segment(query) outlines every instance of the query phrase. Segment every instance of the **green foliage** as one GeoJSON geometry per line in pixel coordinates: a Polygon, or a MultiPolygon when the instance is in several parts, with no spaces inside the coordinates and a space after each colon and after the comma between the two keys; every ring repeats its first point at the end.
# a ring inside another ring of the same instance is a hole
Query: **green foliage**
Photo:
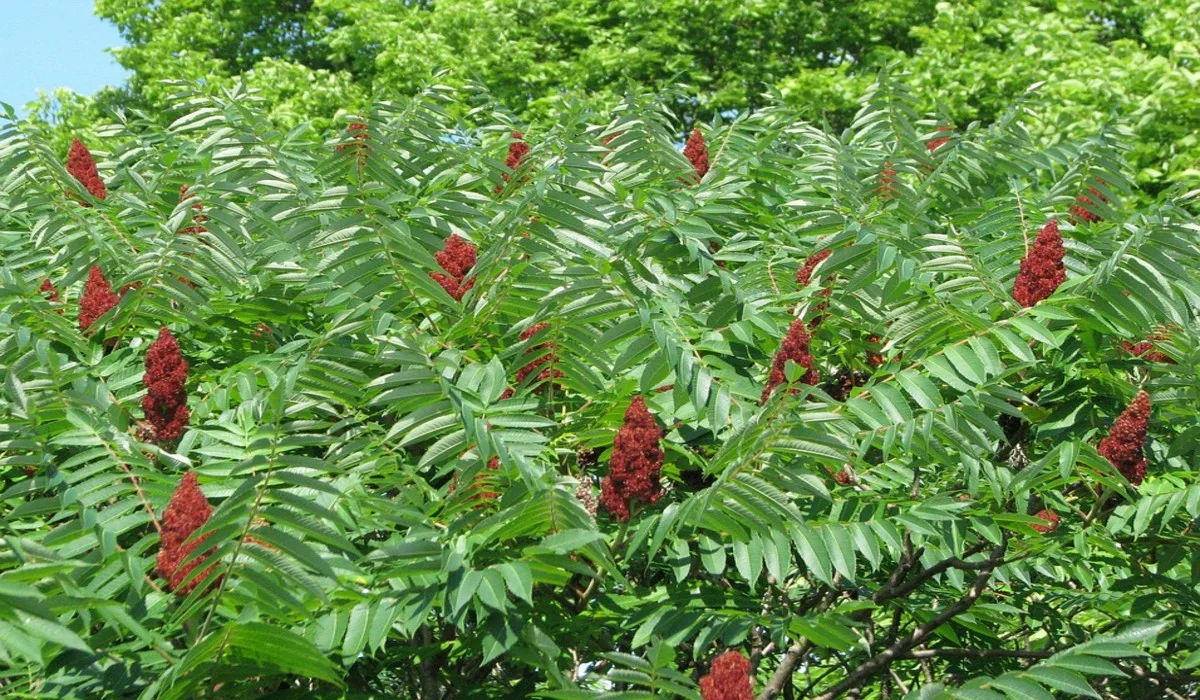
{"type": "Polygon", "coordinates": [[[476,79],[525,121],[549,127],[568,106],[581,100],[601,113],[614,107],[631,88],[661,92],[685,127],[725,111],[759,108],[771,91],[807,118],[828,120],[837,131],[849,125],[859,96],[884,68],[906,74],[923,110],[937,110],[944,120],[961,128],[976,120],[991,123],[1031,86],[1041,83],[1047,105],[1042,128],[1029,131],[1043,146],[1084,138],[1115,116],[1133,128],[1130,154],[1136,183],[1153,194],[1176,181],[1199,177],[1200,90],[1196,90],[1200,39],[1194,0],[1136,0],[1129,2],[995,0],[973,3],[936,3],[931,0],[863,0],[821,4],[779,0],[549,1],[246,0],[215,2],[192,0],[96,0],[97,14],[115,23],[129,44],[115,53],[133,75],[128,91],[104,93],[92,119],[108,120],[106,108],[114,103],[156,112],[169,108],[172,88],[162,81],[202,80],[213,89],[232,86],[238,78],[263,93],[274,122],[288,129],[311,117],[323,129],[339,111],[362,111],[374,100],[410,95],[441,70],[438,80],[457,87],[476,79]]]}
{"type": "Polygon", "coordinates": [[[781,105],[705,128],[713,170],[697,185],[673,141],[681,126],[658,104],[635,97],[606,118],[570,109],[550,128],[524,132],[533,150],[515,174],[502,166],[513,125],[484,93],[439,87],[370,109],[366,141],[277,128],[253,94],[193,91],[170,99],[169,128],[138,120],[102,131],[110,150],[96,153],[109,198],[83,207],[58,149],[21,123],[0,125],[0,622],[0,686],[6,695],[37,697],[355,696],[416,697],[698,697],[696,682],[716,652],[737,647],[756,661],[756,691],[828,698],[858,685],[864,697],[1141,697],[1166,685],[1186,694],[1198,688],[1200,554],[1190,530],[1200,513],[1195,408],[1200,399],[1200,225],[1178,202],[1138,206],[1122,130],[1040,148],[1026,127],[1046,121],[1035,104],[1017,103],[990,126],[955,130],[951,142],[929,151],[937,125],[902,86],[874,85],[845,132],[825,133],[781,105]],[[623,412],[638,393],[665,429],[664,497],[623,524],[589,511],[623,412]],[[193,469],[215,512],[201,531],[216,569],[190,596],[174,596],[155,571],[158,520],[182,474],[193,469]],[[190,427],[177,446],[157,447],[138,438],[144,350],[166,324],[189,361],[190,427]],[[1066,241],[1068,281],[1038,306],[1022,310],[1008,294],[1027,241],[1048,218],[1058,217],[1066,241]],[[1147,481],[1134,489],[1094,448],[1140,386],[1153,400],[1147,481]],[[811,346],[823,382],[759,401],[774,351],[796,313],[809,320],[826,303],[811,346]],[[428,276],[451,232],[478,245],[474,288],[458,303],[428,276]],[[117,287],[140,281],[85,337],[74,322],[82,280],[96,263],[117,287]],[[1167,324],[1169,364],[1133,358],[1121,347],[1167,324]],[[558,379],[513,381],[534,347],[549,341],[558,379]],[[1067,212],[1089,185],[1103,189],[1098,223],[1071,225],[1067,212]],[[794,283],[796,269],[817,249],[833,250],[805,289],[794,283]],[[1036,532],[1042,507],[1062,515],[1056,532],[1036,532]],[[47,278],[62,292],[57,303],[37,291],[47,278]],[[205,231],[187,234],[199,203],[205,231]],[[522,342],[520,332],[543,321],[548,328],[522,342]]]}

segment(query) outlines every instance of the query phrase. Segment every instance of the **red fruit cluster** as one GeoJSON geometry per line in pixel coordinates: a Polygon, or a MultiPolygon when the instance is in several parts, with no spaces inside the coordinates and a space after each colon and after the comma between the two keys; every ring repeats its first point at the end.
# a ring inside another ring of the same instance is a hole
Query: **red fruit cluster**
{"type": "MultiPolygon", "coordinates": [[[[192,225],[184,228],[179,231],[180,234],[197,234],[207,232],[207,228],[203,225],[207,220],[207,216],[203,214],[203,203],[197,202],[191,206],[197,213],[193,215],[192,225]]],[[[180,196],[179,201],[182,202],[188,199],[192,199],[197,196],[189,193],[189,186],[183,185],[180,189],[180,196]]]]}
{"type": "Polygon", "coordinates": [[[851,486],[854,482],[854,476],[847,466],[840,471],[834,474],[834,479],[837,484],[844,486],[851,486]]]}
{"type": "MultiPolygon", "coordinates": [[[[801,287],[805,287],[811,282],[813,273],[816,267],[831,255],[832,249],[825,249],[810,255],[802,267],[797,270],[796,281],[801,287]]],[[[828,301],[821,301],[812,308],[813,317],[809,324],[809,328],[816,328],[822,321],[829,306],[828,301]]],[[[827,287],[816,295],[828,299],[832,294],[832,287],[827,287]]],[[[826,277],[826,283],[831,283],[835,280],[833,276],[826,277]]]]}
{"type": "MultiPolygon", "coordinates": [[[[1076,222],[1081,221],[1089,223],[1094,223],[1102,220],[1103,218],[1086,207],[1096,207],[1097,201],[1106,202],[1109,200],[1095,187],[1089,185],[1088,192],[1079,194],[1071,208],[1070,213],[1076,222]]],[[[1098,178],[1097,181],[1100,184],[1106,184],[1103,180],[1098,178]]]]}
{"type": "Polygon", "coordinates": [[[147,391],[142,400],[142,406],[149,428],[143,437],[159,444],[169,444],[179,439],[186,428],[190,416],[185,388],[188,371],[188,364],[181,355],[177,342],[168,329],[162,327],[156,341],[150,345],[145,360],[146,371],[142,379],[147,391]]]}
{"type": "MultiPolygon", "coordinates": [[[[926,142],[926,148],[928,152],[933,152],[943,145],[950,141],[950,136],[933,138],[926,142]]],[[[937,126],[937,132],[952,132],[952,127],[945,125],[937,126]]]]}
{"type": "Polygon", "coordinates": [[[367,125],[361,122],[352,122],[347,126],[346,133],[350,140],[340,144],[335,148],[339,152],[347,150],[352,150],[356,153],[368,147],[364,144],[370,137],[367,125]]]}
{"type": "Polygon", "coordinates": [[[45,279],[40,287],[40,292],[51,302],[60,302],[60,294],[51,281],[47,278],[45,279]]]}
{"type": "MultiPolygon", "coordinates": [[[[551,351],[554,346],[554,342],[548,341],[527,350],[526,355],[540,350],[545,352],[528,364],[516,371],[516,380],[518,384],[522,382],[542,365],[552,365],[542,369],[537,376],[538,382],[564,376],[560,371],[553,367],[558,358],[551,351]]],[[[522,341],[528,340],[549,326],[548,322],[541,322],[523,331],[519,336],[522,341]]]]}
{"type": "MultiPolygon", "coordinates": [[[[512,141],[509,146],[505,162],[506,167],[511,171],[516,171],[531,149],[524,140],[521,132],[514,130],[512,133],[512,141]]],[[[511,172],[507,172],[502,175],[505,182],[509,182],[511,178],[511,172]]],[[[502,185],[497,185],[494,191],[497,194],[501,193],[504,189],[502,185]]]]}
{"type": "MultiPolygon", "coordinates": [[[[866,353],[866,361],[869,366],[873,368],[878,368],[884,363],[884,359],[881,353],[876,352],[869,348],[866,353]]],[[[881,343],[881,337],[877,335],[870,335],[867,340],[870,343],[874,345],[881,343]]]]}
{"type": "Polygon", "coordinates": [[[687,141],[683,150],[683,154],[692,165],[697,175],[697,181],[705,176],[710,168],[708,151],[704,137],[698,129],[694,129],[687,141]]]}
{"type": "Polygon", "coordinates": [[[97,167],[89,150],[88,150],[77,137],[71,144],[68,156],[67,167],[68,172],[77,179],[92,196],[101,200],[106,199],[106,187],[99,175],[97,167]]]}
{"type": "Polygon", "coordinates": [[[797,270],[796,275],[796,283],[802,287],[807,286],[811,281],[813,272],[817,266],[831,255],[832,251],[830,248],[816,252],[808,257],[802,267],[797,270]]]}
{"type": "Polygon", "coordinates": [[[1020,264],[1020,270],[1015,280],[1012,295],[1015,300],[1024,307],[1031,307],[1052,295],[1057,288],[1066,280],[1066,274],[1063,259],[1065,252],[1056,220],[1050,220],[1037,234],[1034,244],[1020,264]]]}
{"type": "Polygon", "coordinates": [[[1154,332],[1145,340],[1134,343],[1122,341],[1123,348],[1134,357],[1138,357],[1149,362],[1157,362],[1174,364],[1174,360],[1157,348],[1155,342],[1169,340],[1169,333],[1163,329],[1154,332]]]}
{"type": "Polygon", "coordinates": [[[630,507],[634,502],[655,503],[661,498],[662,490],[659,480],[664,457],[660,442],[664,435],[641,397],[635,397],[626,411],[623,424],[617,433],[611,455],[609,473],[601,482],[600,504],[618,520],[625,521],[630,518],[630,507]]]}
{"type": "Polygon", "coordinates": [[[181,596],[187,595],[215,568],[215,564],[211,565],[201,574],[182,585],[192,571],[206,562],[206,558],[202,556],[187,563],[183,562],[208,536],[203,536],[192,542],[187,542],[188,538],[205,524],[212,513],[212,508],[199,488],[195,474],[189,471],[183,478],[174,493],[162,517],[162,532],[156,569],[159,575],[167,581],[171,590],[181,596]]]}
{"type": "Polygon", "coordinates": [[[877,179],[878,186],[875,191],[883,199],[890,199],[894,197],[896,192],[894,185],[897,173],[891,161],[886,162],[877,179]]]}
{"type": "Polygon", "coordinates": [[[79,326],[81,331],[87,331],[94,322],[118,304],[119,298],[112,290],[111,285],[98,266],[92,266],[81,297],[78,318],[79,326]]]}
{"type": "Polygon", "coordinates": [[[748,659],[738,651],[732,650],[723,653],[715,658],[708,674],[700,679],[701,697],[705,700],[753,700],[754,696],[751,675],[751,665],[748,659]]]}
{"type": "Polygon", "coordinates": [[[1098,452],[1112,463],[1117,469],[1132,485],[1137,486],[1144,480],[1147,468],[1147,461],[1143,456],[1143,449],[1147,434],[1150,414],[1150,400],[1146,391],[1140,391],[1126,409],[1116,420],[1108,436],[1099,443],[1098,452]]]}
{"type": "Polygon", "coordinates": [[[1044,534],[1052,532],[1058,528],[1060,521],[1060,517],[1054,510],[1044,509],[1036,513],[1035,517],[1045,521],[1046,525],[1034,524],[1030,526],[1035,530],[1040,533],[1044,534]]]}
{"type": "MultiPolygon", "coordinates": [[[[472,483],[472,494],[468,499],[473,502],[491,501],[499,497],[500,493],[486,489],[486,474],[482,472],[476,475],[472,483]]],[[[493,456],[486,465],[486,470],[494,472],[498,470],[500,466],[498,457],[493,456]]],[[[453,494],[457,491],[458,485],[458,476],[456,472],[448,488],[448,494],[453,494]]]]}
{"type": "Polygon", "coordinates": [[[775,388],[786,382],[785,366],[789,360],[808,370],[801,380],[805,383],[815,385],[819,380],[819,375],[814,366],[814,360],[810,350],[810,337],[802,320],[795,320],[791,325],[774,359],[768,381],[762,395],[761,402],[765,404],[773,392],[775,388]]]}
{"type": "Polygon", "coordinates": [[[441,285],[451,297],[458,301],[473,287],[475,279],[465,280],[467,273],[475,264],[477,257],[477,250],[475,246],[464,240],[455,233],[446,239],[442,250],[434,254],[436,259],[446,273],[430,272],[430,276],[441,285]]]}

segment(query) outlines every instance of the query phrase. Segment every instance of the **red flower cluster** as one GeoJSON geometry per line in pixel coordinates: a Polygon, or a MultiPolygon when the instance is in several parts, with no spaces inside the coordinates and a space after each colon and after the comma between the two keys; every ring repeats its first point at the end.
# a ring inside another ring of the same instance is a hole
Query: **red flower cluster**
{"type": "Polygon", "coordinates": [[[761,403],[765,404],[776,387],[786,382],[785,366],[789,360],[808,370],[801,380],[805,383],[815,385],[819,380],[819,375],[814,366],[814,359],[810,351],[810,338],[802,321],[796,320],[791,325],[787,334],[774,358],[772,367],[767,384],[762,394],[761,403]]]}
{"type": "Polygon", "coordinates": [[[854,482],[854,477],[848,466],[833,475],[836,483],[843,486],[851,486],[854,482]]]}
{"type": "MultiPolygon", "coordinates": [[[[933,152],[943,145],[947,143],[951,140],[949,136],[932,139],[926,142],[926,148],[928,152],[933,152]]],[[[937,132],[952,132],[952,127],[945,125],[937,126],[937,132]]]]}
{"type": "MultiPolygon", "coordinates": [[[[876,352],[872,349],[868,349],[866,355],[866,361],[869,366],[873,368],[878,368],[884,363],[884,359],[881,353],[876,352]]],[[[867,338],[868,342],[874,345],[881,343],[881,338],[877,335],[872,335],[867,338]]]]}
{"type": "Polygon", "coordinates": [[[705,176],[710,169],[709,160],[709,155],[704,137],[698,129],[694,129],[687,141],[683,150],[683,154],[693,166],[697,175],[697,181],[705,176]]]}
{"type": "MultiPolygon", "coordinates": [[[[825,249],[813,254],[807,259],[802,267],[797,270],[795,282],[802,287],[806,287],[811,281],[813,272],[817,266],[831,255],[832,249],[825,249]]],[[[828,301],[821,301],[812,308],[813,317],[809,324],[809,328],[816,328],[821,322],[829,306],[828,301]]],[[[816,296],[827,298],[833,294],[831,285],[820,292],[816,296]]],[[[830,284],[835,280],[833,276],[826,277],[826,283],[830,284]]]]}
{"type": "Polygon", "coordinates": [[[98,266],[92,266],[81,297],[78,318],[79,326],[81,331],[87,331],[94,322],[118,304],[119,298],[112,290],[111,285],[98,266]]]}
{"type": "MultiPolygon", "coordinates": [[[[520,166],[526,155],[530,152],[530,148],[523,138],[523,134],[519,131],[513,130],[512,135],[513,140],[509,145],[505,163],[506,167],[511,171],[515,171],[520,166]]],[[[511,177],[511,172],[507,172],[503,174],[503,178],[506,183],[510,181],[511,177]]],[[[497,194],[501,193],[504,189],[503,185],[497,185],[493,191],[497,194]]]]}
{"type": "Polygon", "coordinates": [[[700,679],[701,697],[705,700],[753,700],[754,696],[751,675],[751,665],[748,659],[738,651],[729,650],[716,657],[711,665],[709,673],[700,679]]]}
{"type": "Polygon", "coordinates": [[[875,191],[883,200],[894,198],[896,191],[894,184],[897,172],[894,167],[892,161],[886,162],[877,179],[878,186],[875,191]]]}
{"type": "Polygon", "coordinates": [[[447,274],[435,272],[429,273],[431,277],[441,285],[451,297],[458,301],[470,290],[475,282],[474,278],[465,281],[467,272],[474,266],[477,258],[477,250],[475,246],[464,240],[456,234],[452,234],[445,241],[443,249],[435,254],[436,260],[447,274]]]}
{"type": "Polygon", "coordinates": [[[1174,364],[1174,360],[1157,348],[1155,341],[1169,340],[1169,335],[1166,329],[1161,329],[1151,334],[1147,339],[1136,343],[1131,343],[1127,341],[1122,341],[1123,348],[1134,357],[1139,357],[1149,362],[1157,362],[1174,364]]]}
{"type": "Polygon", "coordinates": [[[812,275],[816,267],[833,253],[831,249],[825,249],[817,252],[808,257],[802,267],[797,270],[796,277],[797,284],[803,287],[808,285],[811,281],[812,275]]]}
{"type": "Polygon", "coordinates": [[[212,509],[199,487],[194,472],[187,472],[174,492],[162,518],[162,532],[156,569],[159,575],[168,581],[170,589],[182,596],[188,594],[215,569],[215,564],[209,565],[206,571],[181,586],[193,570],[207,562],[203,556],[184,564],[184,560],[209,536],[204,536],[192,542],[187,542],[188,538],[205,524],[212,513],[212,509]]]}
{"type": "MultiPolygon", "coordinates": [[[[516,371],[516,380],[518,384],[522,382],[542,365],[549,364],[552,365],[543,369],[538,373],[537,380],[541,381],[564,376],[560,371],[552,366],[557,361],[557,357],[551,352],[554,346],[553,341],[547,341],[527,350],[526,355],[539,350],[547,351],[529,363],[516,371]]],[[[549,326],[549,322],[541,322],[524,330],[519,336],[522,341],[528,340],[549,326]]]]}
{"type": "Polygon", "coordinates": [[[659,481],[664,456],[660,443],[664,435],[640,396],[633,398],[624,416],[624,422],[617,434],[611,455],[609,473],[601,482],[600,505],[620,521],[627,521],[630,517],[630,505],[636,501],[652,504],[658,501],[663,492],[659,481]]]}
{"type": "Polygon", "coordinates": [[[40,287],[40,292],[51,302],[59,302],[61,299],[58,291],[50,280],[46,278],[40,287]]]}
{"type": "Polygon", "coordinates": [[[93,197],[101,200],[106,199],[106,187],[99,175],[97,167],[91,154],[77,137],[71,144],[68,156],[67,167],[68,172],[78,180],[93,197]]]}
{"type": "Polygon", "coordinates": [[[1144,480],[1147,468],[1147,461],[1143,456],[1143,448],[1147,435],[1150,413],[1150,400],[1146,391],[1140,391],[1126,409],[1116,420],[1108,436],[1099,443],[1098,452],[1112,463],[1117,469],[1132,485],[1137,486],[1144,480]]]}
{"type": "MultiPolygon", "coordinates": [[[[472,483],[472,494],[468,499],[473,502],[488,501],[494,500],[499,497],[500,493],[486,489],[486,474],[482,472],[476,475],[472,483]]],[[[486,465],[486,470],[494,472],[498,470],[500,466],[498,457],[493,456],[486,465]]],[[[457,472],[453,477],[448,488],[448,494],[454,494],[458,487],[458,476],[457,472]]]]}
{"type": "Polygon", "coordinates": [[[1049,533],[1054,531],[1059,527],[1060,517],[1055,511],[1047,509],[1043,509],[1034,516],[1046,522],[1045,525],[1034,524],[1030,526],[1036,531],[1043,534],[1049,533]]]}
{"type": "MultiPolygon", "coordinates": [[[[179,231],[180,234],[197,234],[207,232],[207,228],[203,225],[207,220],[207,216],[203,214],[203,203],[197,202],[191,206],[197,213],[193,215],[192,225],[184,228],[179,231]]],[[[179,201],[182,202],[188,199],[194,199],[196,195],[188,193],[188,186],[183,185],[180,189],[180,196],[179,201]]]]}
{"type": "Polygon", "coordinates": [[[146,371],[142,380],[148,391],[142,399],[142,406],[149,428],[143,436],[159,444],[169,444],[179,439],[186,428],[190,416],[185,388],[188,371],[188,364],[181,355],[177,342],[168,329],[162,327],[156,341],[150,345],[145,360],[146,371]]]}
{"type": "Polygon", "coordinates": [[[1015,280],[1012,295],[1015,300],[1024,307],[1031,307],[1052,295],[1057,288],[1066,280],[1066,274],[1063,259],[1065,253],[1056,220],[1050,220],[1037,234],[1034,244],[1020,264],[1020,270],[1015,280]]]}
{"type": "MultiPolygon", "coordinates": [[[[1097,204],[1096,200],[1103,202],[1109,201],[1095,186],[1089,186],[1087,194],[1083,193],[1078,195],[1075,202],[1069,210],[1075,222],[1082,221],[1089,223],[1094,223],[1102,220],[1102,217],[1089,209],[1088,207],[1093,207],[1097,204]],[[1095,201],[1092,197],[1096,197],[1095,201]]],[[[1099,184],[1106,184],[1103,179],[1096,178],[1099,184]]]]}

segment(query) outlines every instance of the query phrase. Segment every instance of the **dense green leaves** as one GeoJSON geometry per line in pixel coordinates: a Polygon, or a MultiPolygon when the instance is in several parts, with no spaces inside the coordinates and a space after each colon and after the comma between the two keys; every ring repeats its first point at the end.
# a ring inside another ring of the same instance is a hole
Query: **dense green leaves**
{"type": "Polygon", "coordinates": [[[502,166],[513,124],[477,92],[436,87],[361,115],[369,138],[277,130],[253,94],[184,92],[170,99],[169,128],[139,121],[112,128],[97,156],[110,196],[80,207],[56,149],[25,123],[0,126],[0,538],[0,686],[14,694],[73,697],[291,693],[407,697],[697,697],[696,681],[716,652],[732,646],[755,657],[758,692],[822,698],[858,686],[866,697],[1139,696],[1167,682],[1194,689],[1197,564],[1190,530],[1200,511],[1195,479],[1200,228],[1180,201],[1138,206],[1120,129],[1040,148],[1027,130],[1048,108],[1031,100],[930,150],[940,132],[901,83],[873,85],[847,131],[831,135],[779,105],[705,129],[713,170],[697,185],[673,141],[681,127],[660,106],[632,98],[607,118],[579,109],[526,136],[533,150],[514,174],[502,166]],[[617,428],[633,395],[642,395],[664,431],[663,497],[622,524],[594,505],[617,428]],[[177,445],[155,446],[139,438],[144,350],[163,324],[173,331],[189,364],[190,427],[177,445]],[[195,554],[215,566],[188,596],[172,593],[155,568],[162,512],[185,471],[194,470],[213,509],[195,554]],[[1067,283],[1028,310],[1009,295],[1028,239],[1052,216],[1065,234],[1067,283]],[[1095,448],[1139,386],[1152,395],[1148,479],[1134,487],[1095,448]],[[760,401],[772,357],[795,317],[809,321],[819,384],[793,384],[760,401]],[[471,290],[458,302],[429,276],[450,233],[478,246],[471,290]],[[118,288],[138,281],[86,336],[74,322],[83,278],[98,264],[118,288]],[[1102,220],[1086,223],[1069,212],[1091,183],[1103,183],[1102,220]],[[1122,346],[1154,335],[1170,363],[1135,357],[1122,346]],[[795,273],[814,251],[831,250],[802,288],[795,273]],[[1059,513],[1059,528],[1043,534],[1042,508],[1059,513]],[[541,356],[548,372],[516,373],[541,356]],[[61,298],[38,291],[48,278],[61,298]]]}

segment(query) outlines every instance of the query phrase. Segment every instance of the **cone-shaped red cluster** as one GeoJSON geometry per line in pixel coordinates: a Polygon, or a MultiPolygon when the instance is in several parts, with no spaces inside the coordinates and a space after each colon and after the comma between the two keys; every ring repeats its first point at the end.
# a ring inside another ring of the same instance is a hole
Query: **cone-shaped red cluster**
{"type": "Polygon", "coordinates": [[[81,331],[87,331],[94,322],[118,304],[119,298],[113,291],[109,282],[98,266],[93,266],[90,271],[80,301],[78,320],[81,331]]]}
{"type": "MultiPolygon", "coordinates": [[[[518,169],[525,157],[531,150],[529,146],[524,140],[521,132],[515,130],[511,133],[513,141],[509,144],[505,164],[510,172],[503,173],[503,178],[505,182],[509,182],[511,178],[511,172],[518,169]]],[[[498,195],[505,188],[501,185],[497,185],[494,190],[498,195]]]]}
{"type": "Polygon", "coordinates": [[[897,173],[891,161],[886,162],[877,179],[878,186],[875,191],[883,199],[890,199],[895,196],[896,190],[894,185],[897,173]]]}
{"type": "Polygon", "coordinates": [[[1132,485],[1137,486],[1144,480],[1147,468],[1147,461],[1143,456],[1143,449],[1147,434],[1150,414],[1150,400],[1146,391],[1140,391],[1132,402],[1116,420],[1108,436],[1099,443],[1098,452],[1112,463],[1117,469],[1132,485]]]}
{"type": "Polygon", "coordinates": [[[47,278],[45,279],[40,287],[40,291],[46,298],[49,302],[59,302],[61,299],[58,291],[51,281],[47,278]]]}
{"type": "Polygon", "coordinates": [[[774,359],[768,381],[762,395],[761,402],[765,404],[773,392],[775,388],[786,382],[785,366],[789,360],[808,370],[801,379],[804,383],[816,385],[820,377],[814,366],[814,359],[810,351],[810,337],[802,320],[795,320],[791,325],[774,359]]]}
{"type": "Polygon", "coordinates": [[[816,252],[808,257],[802,267],[797,270],[796,275],[796,283],[802,287],[807,286],[811,281],[813,272],[817,266],[831,255],[832,251],[830,248],[816,252]]]}
{"type": "Polygon", "coordinates": [[[365,143],[370,137],[368,128],[366,124],[361,122],[352,122],[347,126],[346,133],[350,140],[337,145],[336,150],[340,152],[351,149],[356,152],[360,152],[366,147],[365,143]]]}
{"type": "Polygon", "coordinates": [[[1047,298],[1066,280],[1066,274],[1063,259],[1065,253],[1057,222],[1051,219],[1037,234],[1034,244],[1020,264],[1020,270],[1015,280],[1012,295],[1015,300],[1024,307],[1030,307],[1047,298]]]}
{"type": "Polygon", "coordinates": [[[690,161],[697,175],[697,181],[705,176],[710,169],[708,149],[704,138],[699,129],[694,129],[687,141],[682,154],[690,161]]]}
{"type": "MultiPolygon", "coordinates": [[[[1075,202],[1070,209],[1070,213],[1076,222],[1083,221],[1089,223],[1093,223],[1103,220],[1100,215],[1087,208],[1097,206],[1097,200],[1104,202],[1108,201],[1107,197],[1094,186],[1089,186],[1087,194],[1083,193],[1078,195],[1075,202]]],[[[1101,179],[1097,178],[1098,184],[1107,184],[1101,179]]]]}
{"type": "MultiPolygon", "coordinates": [[[[866,355],[866,361],[869,366],[873,368],[879,368],[884,362],[884,358],[881,353],[876,352],[872,349],[868,348],[866,355]]],[[[868,342],[875,346],[881,343],[881,338],[877,335],[872,335],[868,337],[868,342]]]]}
{"type": "Polygon", "coordinates": [[[452,234],[445,241],[443,249],[435,254],[436,260],[446,273],[431,272],[430,276],[441,285],[452,298],[459,301],[470,290],[475,282],[474,278],[467,280],[466,276],[468,271],[474,266],[477,256],[477,250],[475,246],[464,240],[456,234],[452,234]]]}
{"type": "MultiPolygon", "coordinates": [[[[472,493],[469,497],[469,501],[478,502],[495,500],[500,494],[497,492],[486,489],[486,474],[482,472],[475,476],[472,483],[472,493]]],[[[498,471],[500,464],[498,457],[493,456],[486,465],[486,471],[498,471]]],[[[448,488],[448,494],[454,494],[458,488],[458,476],[457,472],[453,477],[448,488]]]]}
{"type": "Polygon", "coordinates": [[[156,341],[150,345],[145,358],[146,371],[143,378],[147,391],[142,400],[142,406],[149,428],[143,437],[162,445],[170,444],[179,439],[186,428],[190,416],[185,388],[188,371],[188,364],[181,355],[177,342],[168,329],[162,327],[156,341]]]}
{"type": "MultiPolygon", "coordinates": [[[[796,271],[796,283],[804,288],[811,282],[813,273],[816,267],[831,255],[832,249],[825,249],[811,255],[806,260],[803,266],[796,271]]],[[[816,328],[822,321],[829,306],[828,301],[820,301],[812,309],[812,318],[809,324],[809,328],[816,328]]],[[[828,286],[820,292],[816,296],[827,298],[831,296],[833,291],[832,286],[828,286]]],[[[826,277],[826,282],[831,284],[834,280],[833,276],[826,277]]]]}
{"type": "Polygon", "coordinates": [[[68,172],[77,179],[92,196],[102,200],[106,198],[106,187],[99,175],[97,167],[91,153],[77,137],[71,144],[68,156],[67,167],[68,172]]]}
{"type": "MultiPolygon", "coordinates": [[[[563,376],[562,372],[553,367],[557,359],[553,352],[554,344],[551,340],[526,350],[526,355],[539,351],[543,352],[534,360],[516,371],[516,380],[518,384],[522,382],[531,374],[543,365],[551,365],[538,372],[537,380],[542,381],[563,376]]],[[[522,341],[528,340],[538,333],[548,328],[549,322],[541,322],[523,331],[520,335],[522,341]]]]}
{"type": "MultiPolygon", "coordinates": [[[[179,232],[181,234],[197,234],[207,232],[207,228],[203,225],[207,220],[207,216],[203,214],[203,203],[197,202],[192,205],[193,210],[197,212],[193,217],[191,226],[182,228],[179,232]]],[[[195,198],[197,196],[189,193],[189,189],[187,185],[183,185],[180,189],[180,196],[179,201],[182,202],[186,200],[195,198]]]]}
{"type": "Polygon", "coordinates": [[[625,521],[630,518],[630,506],[636,502],[651,504],[657,502],[663,493],[659,482],[664,456],[660,443],[664,435],[641,397],[635,397],[626,411],[623,424],[619,430],[615,439],[610,461],[609,475],[602,480],[600,504],[618,520],[625,521]]]}
{"type": "MultiPolygon", "coordinates": [[[[932,153],[942,146],[950,141],[949,135],[944,137],[937,137],[926,142],[926,147],[927,151],[932,153]]],[[[937,132],[952,132],[952,127],[945,125],[937,126],[937,132]]]]}
{"type": "Polygon", "coordinates": [[[167,581],[170,589],[180,596],[187,595],[215,568],[215,564],[209,566],[206,571],[184,584],[184,580],[200,565],[207,563],[203,555],[187,563],[183,562],[206,539],[207,535],[189,543],[188,538],[206,523],[212,513],[212,509],[199,487],[194,472],[187,472],[174,493],[162,517],[162,532],[156,569],[159,575],[167,581]]]}
{"type": "Polygon", "coordinates": [[[1040,533],[1044,534],[1055,531],[1058,527],[1060,522],[1060,517],[1054,510],[1044,509],[1036,513],[1035,517],[1045,521],[1045,525],[1039,524],[1030,525],[1034,530],[1040,533]]]}
{"type": "Polygon", "coordinates": [[[1174,364],[1174,360],[1157,348],[1156,341],[1169,340],[1169,332],[1164,328],[1154,332],[1145,340],[1134,343],[1122,341],[1123,348],[1134,357],[1138,357],[1149,362],[1156,362],[1174,364]]]}
{"type": "Polygon", "coordinates": [[[738,651],[729,650],[716,657],[711,665],[710,672],[700,679],[701,697],[705,700],[753,700],[754,696],[751,675],[751,665],[748,659],[738,651]]]}

